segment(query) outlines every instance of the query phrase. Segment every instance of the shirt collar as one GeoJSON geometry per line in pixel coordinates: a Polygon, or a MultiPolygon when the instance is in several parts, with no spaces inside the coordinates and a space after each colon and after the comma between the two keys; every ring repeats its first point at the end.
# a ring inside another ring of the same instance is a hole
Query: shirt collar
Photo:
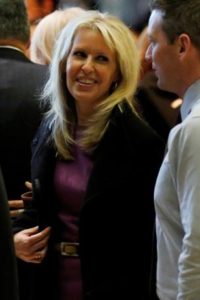
{"type": "Polygon", "coordinates": [[[191,111],[196,103],[200,101],[200,79],[194,83],[187,89],[185,94],[183,98],[183,103],[181,107],[181,119],[184,120],[191,111]]]}
{"type": "Polygon", "coordinates": [[[8,45],[0,45],[0,48],[4,48],[13,49],[18,51],[22,53],[25,53],[19,48],[14,46],[8,45]]]}

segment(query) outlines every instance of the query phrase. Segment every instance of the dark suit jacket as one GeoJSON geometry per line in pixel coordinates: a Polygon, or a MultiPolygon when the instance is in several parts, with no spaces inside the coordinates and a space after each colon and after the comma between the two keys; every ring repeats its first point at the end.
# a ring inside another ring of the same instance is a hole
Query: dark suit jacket
{"type": "MultiPolygon", "coordinates": [[[[40,123],[42,115],[38,96],[46,79],[47,73],[47,67],[33,63],[21,52],[17,50],[8,48],[0,48],[0,146],[0,162],[8,196],[8,199],[19,199],[21,194],[25,191],[24,180],[31,180],[30,170],[31,150],[31,142],[40,123]]],[[[31,289],[32,276],[34,271],[34,266],[30,265],[18,260],[20,296],[20,300],[26,300],[31,289]]]]}
{"type": "Polygon", "coordinates": [[[0,169],[0,300],[18,300],[18,290],[17,273],[16,260],[13,242],[13,238],[12,234],[10,217],[9,212],[7,197],[5,188],[2,175],[0,169]]]}
{"type": "Polygon", "coordinates": [[[18,199],[25,189],[24,182],[26,180],[30,180],[31,141],[41,120],[41,110],[39,106],[39,101],[38,96],[46,78],[46,66],[34,64],[26,58],[24,54],[16,50],[7,48],[0,48],[0,145],[0,162],[8,195],[8,199],[18,199]]]}
{"type": "MultiPolygon", "coordinates": [[[[85,295],[86,300],[105,300],[128,299],[149,300],[155,299],[153,295],[154,285],[151,285],[153,260],[154,262],[153,251],[154,214],[153,196],[154,184],[163,154],[163,145],[160,140],[149,127],[148,127],[125,106],[122,112],[117,106],[113,111],[109,126],[105,134],[92,157],[94,165],[89,181],[85,201],[80,213],[80,254],[85,295]]],[[[37,210],[36,216],[33,209],[26,212],[15,224],[15,230],[18,231],[23,228],[35,225],[38,221],[41,226],[48,225],[52,226],[52,239],[49,245],[49,253],[41,265],[37,265],[38,271],[38,286],[34,289],[35,293],[40,284],[40,289],[33,299],[41,300],[45,298],[55,300],[58,293],[55,289],[56,284],[56,273],[54,269],[55,256],[51,246],[60,235],[57,231],[56,214],[57,203],[53,189],[53,177],[56,158],[55,151],[47,142],[50,128],[44,123],[33,143],[34,150],[32,160],[32,177],[34,192],[33,208],[37,210]]]]}

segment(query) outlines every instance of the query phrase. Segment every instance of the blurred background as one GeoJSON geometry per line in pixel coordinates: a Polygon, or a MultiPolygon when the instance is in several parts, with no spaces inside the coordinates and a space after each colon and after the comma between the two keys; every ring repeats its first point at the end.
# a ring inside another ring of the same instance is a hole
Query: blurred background
{"type": "Polygon", "coordinates": [[[105,11],[109,12],[121,18],[128,26],[132,28],[135,32],[140,33],[147,23],[150,14],[149,7],[149,0],[25,0],[29,14],[29,18],[31,23],[38,22],[40,19],[54,10],[59,8],[63,8],[73,6],[78,6],[89,9],[97,9],[104,12],[105,11]]]}

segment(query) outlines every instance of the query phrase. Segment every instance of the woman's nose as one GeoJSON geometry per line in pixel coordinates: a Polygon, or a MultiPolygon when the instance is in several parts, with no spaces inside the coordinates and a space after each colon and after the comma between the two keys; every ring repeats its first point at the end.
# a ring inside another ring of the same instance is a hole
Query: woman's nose
{"type": "Polygon", "coordinates": [[[94,71],[94,63],[92,59],[93,58],[89,58],[89,57],[83,62],[82,69],[85,73],[89,73],[93,71],[94,71]]]}

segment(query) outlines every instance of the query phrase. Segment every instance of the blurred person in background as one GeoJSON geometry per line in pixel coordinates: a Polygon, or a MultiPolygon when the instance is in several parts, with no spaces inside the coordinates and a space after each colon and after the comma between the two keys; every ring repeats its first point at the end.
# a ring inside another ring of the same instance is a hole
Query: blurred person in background
{"type": "Polygon", "coordinates": [[[84,12],[85,10],[79,7],[71,7],[61,10],[56,10],[45,17],[40,21],[35,30],[31,38],[30,50],[29,54],[32,61],[36,63],[43,64],[50,64],[52,59],[53,49],[57,38],[59,34],[63,28],[70,20],[84,12]]]}
{"type": "Polygon", "coordinates": [[[139,35],[142,31],[144,27],[148,24],[148,20],[150,13],[149,0],[140,0],[142,1],[134,0],[95,0],[96,6],[100,11],[107,12],[117,16],[125,22],[127,26],[131,28],[139,35]]]}
{"type": "MultiPolygon", "coordinates": [[[[31,37],[33,33],[38,24],[43,18],[44,17],[52,12],[56,9],[56,5],[55,0],[24,0],[27,10],[29,22],[30,22],[30,27],[31,37]]],[[[27,53],[29,56],[28,52],[27,53]]]]}
{"type": "Polygon", "coordinates": [[[27,10],[29,22],[32,24],[43,18],[45,16],[52,12],[55,8],[55,0],[24,0],[27,10]]]}
{"type": "Polygon", "coordinates": [[[56,5],[57,9],[63,9],[76,6],[80,7],[87,10],[88,9],[94,9],[96,6],[96,0],[55,0],[56,5]]]}
{"type": "Polygon", "coordinates": [[[93,11],[89,11],[70,21],[59,37],[51,64],[50,76],[43,93],[44,100],[50,108],[33,142],[32,170],[33,198],[31,205],[15,222],[15,244],[17,256],[26,262],[35,264],[37,270],[33,292],[31,299],[38,300],[43,299],[78,300],[82,299],[95,300],[135,299],[146,300],[155,299],[154,264],[154,215],[153,194],[154,184],[163,154],[163,145],[158,137],[137,115],[133,98],[138,82],[140,63],[139,55],[129,28],[116,17],[93,11]],[[141,221],[138,226],[136,215],[140,215],[141,221]]]}

